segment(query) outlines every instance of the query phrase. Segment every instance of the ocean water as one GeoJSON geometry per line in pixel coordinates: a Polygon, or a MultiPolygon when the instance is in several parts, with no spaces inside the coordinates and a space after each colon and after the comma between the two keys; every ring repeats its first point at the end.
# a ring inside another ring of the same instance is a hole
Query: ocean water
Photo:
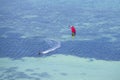
{"type": "Polygon", "coordinates": [[[120,69],[119,71],[120,63],[120,18],[120,1],[118,0],[60,0],[14,0],[10,1],[6,0],[0,0],[0,80],[120,80],[119,73],[120,75],[120,69]],[[71,24],[75,26],[77,32],[76,36],[72,39],[70,28],[71,24]]]}

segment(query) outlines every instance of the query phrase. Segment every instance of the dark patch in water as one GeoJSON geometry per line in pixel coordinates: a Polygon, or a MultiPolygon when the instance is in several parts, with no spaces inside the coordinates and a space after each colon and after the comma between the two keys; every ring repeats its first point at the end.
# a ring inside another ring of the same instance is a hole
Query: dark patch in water
{"type": "MultiPolygon", "coordinates": [[[[119,50],[120,46],[120,41],[114,42],[108,42],[109,40],[109,38],[104,38],[96,40],[88,41],[79,41],[73,40],[75,41],[69,41],[61,42],[61,47],[57,49],[56,50],[44,55],[42,54],[39,55],[39,52],[44,51],[52,47],[42,39],[45,39],[42,37],[23,38],[19,38],[22,35],[20,34],[13,33],[11,34],[10,34],[9,38],[0,38],[0,58],[7,57],[9,57],[15,59],[21,59],[23,57],[44,57],[60,53],[58,54],[70,55],[86,58],[91,58],[103,60],[108,60],[119,61],[120,59],[120,48],[119,50]],[[17,37],[18,35],[19,37],[17,37]]],[[[10,29],[7,30],[7,28],[3,28],[3,32],[2,33],[6,32],[7,31],[10,29]]],[[[92,61],[91,59],[90,61],[92,61]]]]}
{"type": "Polygon", "coordinates": [[[109,41],[104,40],[100,39],[102,40],[88,41],[71,41],[63,42],[61,46],[63,46],[52,53],[52,54],[61,53],[65,54],[66,55],[70,55],[82,57],[87,58],[91,58],[105,60],[112,60],[119,61],[120,59],[119,49],[118,48],[120,47],[120,43],[119,45],[120,42],[107,42],[109,41]]]}
{"type": "Polygon", "coordinates": [[[87,74],[83,72],[84,73],[80,73],[80,75],[85,75],[83,76],[87,75],[87,74]]]}
{"type": "Polygon", "coordinates": [[[90,62],[94,61],[94,59],[90,58],[89,60],[90,62]]]}
{"type": "Polygon", "coordinates": [[[26,71],[31,72],[35,71],[32,69],[26,69],[26,71]]]}
{"type": "Polygon", "coordinates": [[[17,67],[13,67],[6,69],[4,73],[8,73],[16,71],[17,67]]]}
{"type": "Polygon", "coordinates": [[[34,75],[45,78],[50,78],[52,76],[46,72],[41,72],[43,73],[33,73],[30,75],[34,75]]]}
{"type": "Polygon", "coordinates": [[[38,55],[38,53],[47,49],[50,47],[43,39],[39,38],[29,38],[25,39],[19,38],[0,38],[0,46],[1,44],[0,49],[0,57],[8,57],[12,58],[17,59],[24,57],[39,57],[42,55],[38,55]]]}
{"type": "Polygon", "coordinates": [[[6,38],[19,38],[23,35],[18,33],[13,33],[9,32],[9,33],[4,34],[8,37],[6,38]]]}
{"type": "Polygon", "coordinates": [[[10,67],[12,68],[8,68],[4,69],[3,73],[1,74],[0,75],[0,80],[10,80],[23,79],[27,79],[40,80],[40,78],[38,77],[32,77],[28,75],[23,72],[20,72],[16,70],[18,68],[16,67],[10,67]]]}
{"type": "Polygon", "coordinates": [[[7,32],[13,30],[12,28],[2,27],[4,28],[0,28],[0,37],[7,32]]]}
{"type": "Polygon", "coordinates": [[[87,58],[92,58],[104,60],[114,60],[119,61],[120,59],[119,49],[118,49],[120,46],[119,42],[107,42],[104,40],[88,41],[72,41],[62,42],[61,47],[58,49],[54,51],[44,55],[43,54],[39,55],[38,53],[45,50],[49,49],[50,47],[45,41],[40,38],[32,38],[28,39],[30,38],[25,39],[15,38],[0,38],[0,46],[1,44],[0,49],[0,57],[10,57],[16,59],[18,59],[24,57],[40,57],[51,56],[49,55],[60,53],[66,55],[71,55],[87,58]]]}
{"type": "Polygon", "coordinates": [[[60,73],[61,75],[65,76],[69,75],[66,73],[60,73]]]}
{"type": "Polygon", "coordinates": [[[52,76],[50,75],[46,72],[44,72],[39,75],[40,77],[49,78],[52,76]]]}

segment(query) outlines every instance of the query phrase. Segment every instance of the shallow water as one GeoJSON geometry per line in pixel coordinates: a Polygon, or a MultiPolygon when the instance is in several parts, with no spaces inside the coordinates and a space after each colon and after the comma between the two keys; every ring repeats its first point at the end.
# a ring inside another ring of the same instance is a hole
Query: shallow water
{"type": "Polygon", "coordinates": [[[119,76],[120,72],[119,68],[120,64],[120,19],[119,20],[120,12],[120,1],[118,0],[68,0],[50,0],[52,1],[44,0],[29,0],[19,1],[14,0],[10,1],[4,0],[0,0],[0,80],[58,80],[98,80],[119,80],[120,78],[119,76]],[[75,25],[77,32],[75,38],[71,38],[71,33],[69,27],[71,25],[75,25]]]}

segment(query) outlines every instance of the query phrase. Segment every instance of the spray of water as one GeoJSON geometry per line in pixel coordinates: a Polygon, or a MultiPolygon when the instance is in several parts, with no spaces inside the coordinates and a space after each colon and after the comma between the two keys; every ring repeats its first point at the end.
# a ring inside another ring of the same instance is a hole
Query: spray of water
{"type": "Polygon", "coordinates": [[[46,54],[50,52],[54,51],[60,47],[61,47],[61,43],[53,40],[45,40],[51,48],[50,48],[46,50],[41,52],[42,54],[46,54]]]}

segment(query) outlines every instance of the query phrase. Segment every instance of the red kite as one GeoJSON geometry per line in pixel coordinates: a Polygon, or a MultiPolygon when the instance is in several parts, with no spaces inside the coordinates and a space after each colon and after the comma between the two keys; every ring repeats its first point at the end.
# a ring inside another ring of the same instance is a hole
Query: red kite
{"type": "Polygon", "coordinates": [[[71,30],[73,38],[76,34],[76,30],[74,26],[71,26],[71,30]]]}

